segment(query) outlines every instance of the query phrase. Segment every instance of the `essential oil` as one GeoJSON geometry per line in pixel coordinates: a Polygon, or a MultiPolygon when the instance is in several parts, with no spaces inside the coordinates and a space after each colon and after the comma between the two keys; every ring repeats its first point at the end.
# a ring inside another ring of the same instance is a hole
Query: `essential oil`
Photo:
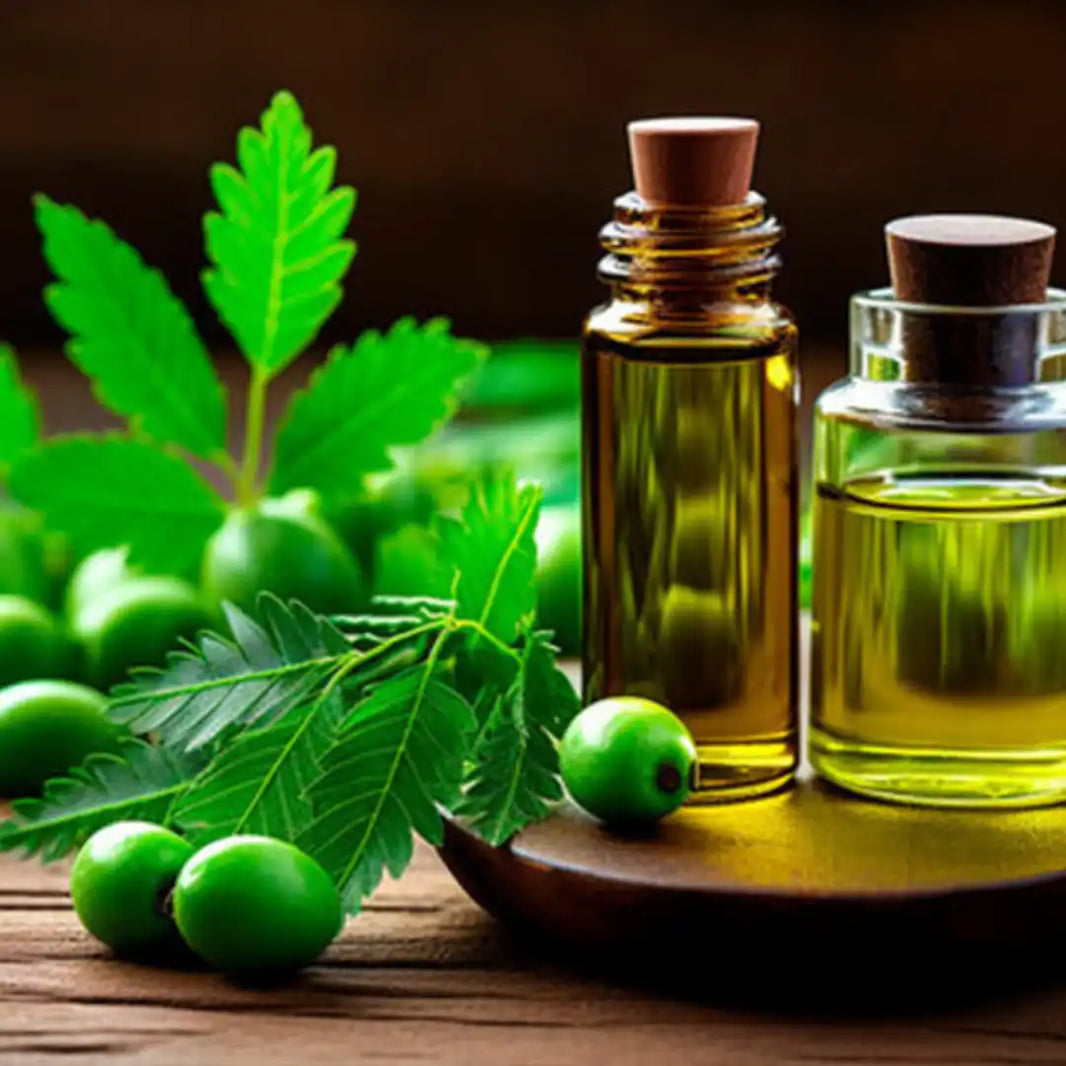
{"type": "Polygon", "coordinates": [[[873,797],[927,805],[1026,806],[1066,799],[1066,366],[1066,294],[1046,290],[1053,230],[1040,224],[981,216],[931,216],[890,225],[894,290],[864,294],[853,301],[853,374],[821,395],[816,408],[811,758],[817,772],[844,788],[873,797]]]}
{"type": "Polygon", "coordinates": [[[749,185],[757,126],[749,120],[664,120],[630,126],[638,190],[616,200],[615,218],[600,235],[608,255],[600,264],[600,277],[612,286],[612,299],[586,320],[583,359],[583,461],[585,589],[584,672],[586,701],[625,693],[664,702],[682,718],[697,742],[700,778],[691,802],[736,799],[772,791],[790,782],[796,766],[797,676],[796,641],[796,331],[790,315],[769,298],[781,228],[749,185]]]}

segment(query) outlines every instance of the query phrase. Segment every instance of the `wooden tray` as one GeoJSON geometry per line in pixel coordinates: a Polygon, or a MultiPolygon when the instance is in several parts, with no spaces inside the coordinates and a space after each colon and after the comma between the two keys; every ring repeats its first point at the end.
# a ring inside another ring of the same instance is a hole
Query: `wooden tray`
{"type": "Polygon", "coordinates": [[[872,964],[900,954],[927,960],[937,954],[1040,949],[1059,958],[1056,940],[1066,947],[1066,807],[1020,812],[981,812],[907,809],[852,798],[806,779],[793,791],[746,803],[681,811],[642,838],[616,836],[573,808],[518,835],[507,848],[493,849],[451,823],[441,856],[474,900],[514,928],[597,951],[714,953],[786,959],[788,951],[832,952],[872,964]]]}
{"type": "MultiPolygon", "coordinates": [[[[451,822],[440,854],[471,898],[517,931],[568,945],[568,955],[637,957],[683,951],[700,960],[727,958],[731,980],[745,961],[759,993],[769,978],[768,960],[830,958],[840,986],[890,984],[902,965],[913,988],[943,981],[938,965],[951,964],[954,975],[987,987],[991,954],[1023,956],[1024,966],[1000,967],[997,975],[1024,980],[1066,970],[1066,805],[1027,811],[974,811],[907,808],[852,797],[819,783],[805,766],[795,789],[759,800],[682,810],[641,838],[618,836],[572,807],[518,835],[507,847],[494,849],[451,822]]],[[[807,671],[808,618],[801,617],[801,722],[805,724],[809,690],[807,671]]],[[[781,976],[788,996],[796,996],[787,966],[781,976]]],[[[572,662],[565,669],[577,688],[580,669],[572,662]]]]}

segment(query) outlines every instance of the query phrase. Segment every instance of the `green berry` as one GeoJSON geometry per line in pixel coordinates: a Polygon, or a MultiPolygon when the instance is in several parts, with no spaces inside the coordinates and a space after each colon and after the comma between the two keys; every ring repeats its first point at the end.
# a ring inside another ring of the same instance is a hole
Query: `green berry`
{"type": "Polygon", "coordinates": [[[374,594],[401,596],[432,596],[447,597],[450,593],[452,574],[440,563],[440,549],[435,531],[423,526],[409,525],[378,539],[374,552],[374,594]]]}
{"type": "Polygon", "coordinates": [[[291,844],[261,836],[233,836],[205,847],[182,869],[173,894],[174,916],[179,930],[189,947],[207,962],[226,972],[272,972],[296,970],[313,962],[339,933],[344,919],[339,893],[324,868],[291,844]]]}
{"type": "Polygon", "coordinates": [[[48,598],[49,580],[46,564],[45,538],[41,531],[39,516],[0,500],[0,594],[24,596],[38,602],[43,602],[48,598]]]}
{"type": "Polygon", "coordinates": [[[200,630],[211,627],[213,619],[194,588],[183,580],[172,577],[130,577],[91,599],[79,612],[73,624],[85,647],[89,680],[98,688],[105,690],[126,679],[129,669],[140,666],[163,666],[167,653],[178,649],[182,639],[192,639],[200,630]]]}
{"type": "Polygon", "coordinates": [[[93,753],[118,751],[120,731],[106,716],[107,699],[98,692],[80,684],[56,680],[26,681],[0,689],[0,796],[11,798],[36,793],[48,778],[64,773],[93,753]]]}
{"type": "Polygon", "coordinates": [[[79,562],[70,577],[65,594],[64,609],[68,618],[73,622],[90,603],[110,593],[113,588],[137,576],[137,572],[130,567],[128,559],[129,549],[124,546],[101,549],[90,554],[79,562]]]}
{"type": "Polygon", "coordinates": [[[193,855],[195,849],[184,839],[163,827],[143,822],[131,821],[115,823],[95,833],[81,849],[72,867],[70,885],[73,906],[82,924],[89,933],[118,952],[139,955],[169,952],[180,943],[165,903],[182,867],[193,855]]]}
{"type": "Polygon", "coordinates": [[[561,775],[573,799],[592,815],[609,822],[640,822],[658,819],[679,808],[689,794],[695,774],[697,755],[694,741],[683,723],[666,707],[641,697],[624,696],[604,699],[588,706],[572,721],[563,736],[559,751],[561,775]]]}
{"type": "Polygon", "coordinates": [[[311,609],[327,614],[358,610],[365,596],[362,569],[339,537],[318,514],[313,492],[298,492],[276,499],[263,500],[256,508],[235,510],[209,541],[204,552],[202,580],[206,596],[214,607],[228,601],[247,612],[255,612],[260,592],[269,591],[285,602],[295,598],[311,609]]]}
{"type": "Polygon", "coordinates": [[[56,618],[43,606],[21,596],[0,595],[0,686],[33,679],[58,679],[69,678],[78,674],[80,665],[76,647],[56,618]]]}

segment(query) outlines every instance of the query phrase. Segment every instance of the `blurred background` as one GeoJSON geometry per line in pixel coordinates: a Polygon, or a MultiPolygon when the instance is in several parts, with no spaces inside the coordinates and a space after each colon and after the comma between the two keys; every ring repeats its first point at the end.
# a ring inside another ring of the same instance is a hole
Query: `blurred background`
{"type": "Polygon", "coordinates": [[[215,343],[225,345],[200,294],[201,214],[208,206],[207,164],[232,157],[236,129],[255,120],[276,88],[288,87],[302,100],[317,136],[340,149],[339,177],[361,193],[353,231],[361,244],[344,305],[324,339],[337,340],[405,314],[450,314],[460,332],[489,339],[574,336],[585,310],[603,295],[594,275],[597,229],[609,215],[612,197],[630,186],[623,124],[630,118],[668,113],[749,113],[764,122],[756,182],[787,226],[787,266],[778,291],[800,318],[810,362],[827,347],[842,359],[848,293],[884,280],[881,226],[899,213],[949,209],[997,210],[1066,223],[1066,158],[1058,139],[1063,113],[1060,73],[1066,49],[1066,5],[1053,2],[787,2],[650,4],[633,0],[573,0],[569,3],[492,0],[38,0],[3,4],[0,19],[0,241],[0,336],[44,352],[62,340],[43,312],[38,294],[46,278],[29,209],[29,194],[40,189],[103,217],[167,273],[215,343]]]}
{"type": "MultiPolygon", "coordinates": [[[[82,378],[60,357],[63,335],[45,314],[39,294],[47,279],[29,203],[38,189],[106,220],[168,276],[214,347],[239,409],[245,370],[208,309],[197,278],[203,264],[201,216],[212,205],[207,174],[213,160],[232,160],[237,128],[255,122],[277,88],[290,88],[300,99],[319,142],[338,146],[339,179],[360,191],[354,227],[360,250],[346,286],[346,300],[309,354],[270,392],[272,416],[328,346],[406,315],[452,317],[456,333],[491,341],[509,358],[475,382],[464,398],[464,418],[435,439],[414,467],[440,484],[480,462],[515,461],[521,474],[542,479],[568,533],[564,603],[572,633],[563,645],[576,648],[577,502],[576,339],[584,313],[606,295],[595,278],[598,233],[616,196],[630,187],[624,124],[634,117],[690,113],[752,114],[764,124],[755,182],[786,226],[785,268],[776,290],[800,320],[805,432],[812,397],[844,369],[848,295],[886,281],[882,229],[888,218],[914,212],[965,210],[1012,213],[1066,225],[1066,155],[1058,140],[1063,111],[1060,74],[1066,49],[1066,4],[1033,0],[920,3],[915,0],[744,4],[587,0],[558,4],[508,0],[37,0],[0,6],[0,242],[0,336],[18,344],[23,371],[39,392],[48,431],[109,425],[82,378]]],[[[388,563],[386,588],[425,587],[410,561],[423,547],[424,529],[388,563]]],[[[337,519],[370,568],[381,569],[365,535],[366,511],[337,519]]],[[[387,530],[427,520],[405,503],[387,530]]]]}

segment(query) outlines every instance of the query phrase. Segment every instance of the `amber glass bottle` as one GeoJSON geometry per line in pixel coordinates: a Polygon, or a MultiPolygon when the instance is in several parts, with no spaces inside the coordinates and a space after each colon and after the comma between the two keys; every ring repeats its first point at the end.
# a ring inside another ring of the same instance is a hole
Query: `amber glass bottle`
{"type": "Polygon", "coordinates": [[[701,759],[695,803],[756,796],[790,782],[796,766],[797,678],[796,645],[796,330],[789,313],[770,299],[781,229],[758,195],[748,190],[757,126],[748,119],[635,122],[630,128],[637,190],[616,200],[614,218],[602,231],[601,279],[611,286],[611,300],[591,313],[585,325],[583,360],[583,471],[585,590],[584,682],[586,701],[617,694],[639,694],[664,702],[682,717],[694,735],[701,759]]]}

